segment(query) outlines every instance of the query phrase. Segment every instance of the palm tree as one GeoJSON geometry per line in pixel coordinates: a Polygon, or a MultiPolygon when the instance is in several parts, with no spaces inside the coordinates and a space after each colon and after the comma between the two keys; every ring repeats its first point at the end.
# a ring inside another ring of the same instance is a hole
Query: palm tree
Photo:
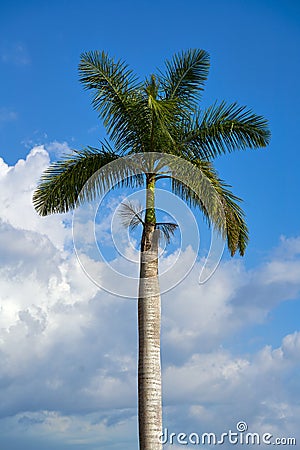
{"type": "Polygon", "coordinates": [[[194,49],[176,54],[171,60],[166,60],[165,72],[159,72],[141,83],[123,61],[111,59],[106,53],[95,51],[82,54],[79,67],[80,79],[85,88],[93,92],[92,105],[102,119],[112,146],[105,140],[100,149],[89,147],[65,156],[59,161],[52,163],[42,176],[33,198],[34,206],[40,215],[67,212],[83,202],[92,200],[100,193],[116,184],[125,186],[146,187],[146,205],[144,214],[134,209],[133,205],[125,204],[123,208],[124,222],[134,227],[140,222],[143,228],[140,247],[140,278],[138,300],[138,332],[139,336],[138,383],[139,446],[141,450],[157,450],[163,448],[157,436],[162,429],[160,346],[160,300],[158,276],[157,230],[161,229],[169,238],[176,224],[157,224],[155,204],[155,189],[157,181],[162,178],[170,179],[171,190],[191,206],[200,208],[210,224],[216,226],[226,241],[232,256],[238,251],[243,256],[248,240],[248,232],[239,198],[232,194],[230,187],[220,179],[211,161],[219,155],[241,149],[265,147],[269,143],[270,135],[266,120],[245,107],[241,107],[236,104],[216,103],[201,111],[198,105],[209,70],[209,55],[204,50],[194,49]],[[180,162],[187,162],[196,170],[192,186],[184,182],[184,175],[180,162]],[[138,157],[138,163],[141,173],[136,170],[135,157],[138,157]],[[118,165],[107,164],[114,161],[121,161],[118,165]],[[131,157],[123,164],[125,154],[131,157]],[[221,221],[221,208],[224,216],[221,221]]]}

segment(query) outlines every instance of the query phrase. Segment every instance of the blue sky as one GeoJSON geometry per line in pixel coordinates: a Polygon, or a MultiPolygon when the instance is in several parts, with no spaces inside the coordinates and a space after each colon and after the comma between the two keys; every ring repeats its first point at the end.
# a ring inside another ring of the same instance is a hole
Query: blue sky
{"type": "MultiPolygon", "coordinates": [[[[295,1],[156,1],[27,1],[2,1],[0,8],[0,194],[1,260],[0,277],[0,447],[11,450],[24,449],[24,441],[33,449],[75,448],[82,450],[105,448],[129,450],[136,448],[136,339],[134,302],[117,298],[97,289],[83,273],[70,246],[70,230],[61,216],[39,219],[31,206],[31,195],[43,170],[64,152],[90,145],[96,146],[104,136],[103,129],[78,79],[77,68],[81,52],[98,49],[124,60],[142,78],[162,67],[164,60],[184,48],[203,48],[211,54],[211,68],[203,98],[203,106],[222,100],[246,105],[269,120],[273,140],[267,149],[235,153],[217,158],[216,166],[220,174],[243,200],[250,231],[250,243],[245,257],[230,259],[226,254],[214,276],[200,288],[197,282],[200,262],[182,284],[163,296],[162,340],[165,423],[175,431],[226,431],[239,420],[246,420],[252,431],[299,436],[299,421],[300,285],[299,166],[299,54],[300,4],[295,1]]],[[[85,264],[92,270],[99,270],[94,260],[86,255],[85,264]]],[[[108,233],[105,222],[99,232],[108,233]]],[[[166,257],[162,264],[169,264],[171,259],[166,257]]]]}

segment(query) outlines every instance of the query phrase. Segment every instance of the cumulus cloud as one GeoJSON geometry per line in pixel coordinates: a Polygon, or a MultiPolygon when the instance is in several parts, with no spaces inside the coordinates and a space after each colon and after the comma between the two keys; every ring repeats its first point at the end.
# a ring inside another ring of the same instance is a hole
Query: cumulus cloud
{"type": "Polygon", "coordinates": [[[265,346],[257,353],[251,356],[235,356],[227,350],[221,349],[211,353],[193,354],[183,366],[170,366],[165,370],[166,402],[177,407],[167,407],[169,424],[169,428],[176,432],[184,431],[209,432],[222,433],[230,429],[236,431],[235,425],[241,420],[246,421],[251,432],[264,433],[271,433],[277,437],[293,436],[299,439],[299,406],[297,400],[291,394],[291,387],[290,382],[295,373],[299,374],[299,331],[285,337],[280,347],[273,349],[269,346],[265,346]],[[177,422],[176,417],[180,403],[185,413],[182,417],[182,422],[177,422]]]}
{"type": "MultiPolygon", "coordinates": [[[[32,194],[41,173],[49,165],[49,155],[43,145],[32,149],[25,160],[21,160],[11,167],[0,161],[0,259],[1,263],[0,276],[0,427],[2,444],[9,448],[9,439],[45,442],[39,448],[46,448],[46,442],[63,449],[78,444],[91,448],[136,449],[136,301],[108,294],[92,283],[83,271],[71,246],[70,216],[38,217],[32,206],[32,194]]],[[[300,290],[299,269],[299,238],[282,237],[279,245],[261,265],[250,270],[239,259],[222,262],[212,278],[202,286],[198,283],[201,261],[197,262],[192,272],[176,288],[163,295],[162,355],[163,359],[163,384],[166,425],[174,431],[225,431],[239,420],[246,420],[253,431],[294,435],[299,428],[299,406],[296,399],[299,394],[300,331],[291,331],[275,349],[266,344],[253,354],[237,353],[232,348],[221,345],[226,338],[234,336],[238,339],[240,330],[267,321],[269,313],[282,301],[298,298],[300,290]]],[[[109,276],[106,265],[99,262],[90,254],[85,254],[85,265],[101,277],[109,276]]],[[[110,219],[98,224],[97,233],[107,243],[110,219]]],[[[170,253],[162,261],[162,267],[167,268],[176,253],[170,253]]],[[[78,228],[81,240],[89,246],[84,227],[78,228]]],[[[126,267],[124,261],[114,254],[114,264],[126,267]]],[[[187,248],[182,257],[190,258],[192,250],[187,248]]],[[[181,275],[173,271],[170,276],[175,278],[181,275]]]]}
{"type": "Polygon", "coordinates": [[[57,158],[62,156],[64,154],[70,153],[71,150],[67,142],[64,142],[54,141],[47,144],[46,143],[45,148],[49,154],[53,155],[57,158]]]}
{"type": "Polygon", "coordinates": [[[0,191],[1,213],[1,219],[18,229],[34,231],[44,234],[57,246],[62,249],[66,238],[70,234],[63,223],[67,215],[59,215],[40,218],[32,206],[32,196],[38,180],[41,174],[48,166],[50,161],[48,153],[43,146],[36,146],[30,151],[25,160],[21,159],[13,166],[9,167],[3,160],[0,160],[0,191]]]}
{"type": "Polygon", "coordinates": [[[298,246],[294,245],[295,239],[283,238],[277,250],[271,252],[270,258],[255,268],[247,270],[244,263],[241,259],[223,261],[213,276],[204,285],[199,285],[198,279],[202,267],[200,262],[196,263],[188,278],[176,288],[176,290],[166,294],[163,305],[165,333],[165,343],[170,351],[175,351],[176,347],[187,348],[191,351],[198,349],[202,351],[211,351],[218,342],[222,342],[227,336],[254,324],[262,324],[267,320],[271,311],[282,302],[299,298],[300,288],[300,262],[298,246]],[[284,249],[285,243],[287,247],[286,253],[284,249]]]}

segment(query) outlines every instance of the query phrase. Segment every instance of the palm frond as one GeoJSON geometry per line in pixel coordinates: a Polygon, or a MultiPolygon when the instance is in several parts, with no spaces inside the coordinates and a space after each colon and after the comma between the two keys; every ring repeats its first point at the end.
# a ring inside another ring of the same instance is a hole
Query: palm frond
{"type": "Polygon", "coordinates": [[[178,225],[177,224],[165,222],[166,223],[156,223],[155,228],[159,230],[165,239],[167,243],[168,244],[169,244],[172,236],[174,235],[175,231],[178,227],[178,225]]]}
{"type": "Polygon", "coordinates": [[[174,55],[171,61],[166,60],[166,74],[160,73],[160,78],[164,93],[166,99],[172,99],[178,98],[187,105],[192,106],[199,100],[201,92],[208,75],[210,63],[208,54],[206,51],[199,49],[191,49],[174,55]]]}
{"type": "Polygon", "coordinates": [[[122,224],[124,227],[128,227],[132,230],[134,230],[137,226],[141,224],[144,225],[144,222],[142,218],[142,212],[144,208],[141,205],[127,200],[126,202],[122,202],[119,208],[119,215],[121,219],[122,224]]]}
{"type": "Polygon", "coordinates": [[[255,114],[244,106],[240,107],[235,103],[227,105],[224,101],[220,105],[214,104],[202,113],[197,115],[189,130],[186,130],[186,135],[183,143],[184,147],[196,157],[203,159],[211,159],[221,154],[241,149],[265,147],[269,144],[270,136],[267,120],[260,116],[255,114]]]}
{"type": "MultiPolygon", "coordinates": [[[[157,179],[164,178],[171,178],[173,192],[181,197],[189,203],[188,196],[191,195],[191,203],[195,197],[195,199],[201,199],[201,204],[203,204],[203,210],[208,216],[217,229],[223,234],[225,229],[224,227],[225,223],[224,208],[220,196],[209,178],[205,173],[194,164],[186,157],[177,157],[173,155],[165,154],[157,157],[156,165],[159,169],[156,177],[157,179]],[[188,189],[184,189],[186,185],[188,189]]],[[[199,205],[199,201],[197,200],[197,205],[199,205]]]]}
{"type": "Polygon", "coordinates": [[[176,130],[180,118],[178,104],[179,103],[177,99],[168,99],[162,98],[158,95],[159,91],[159,81],[153,74],[149,80],[146,80],[144,89],[149,113],[148,117],[149,119],[149,139],[146,148],[148,152],[167,152],[175,147],[175,135],[174,130],[176,130]]]}
{"type": "Polygon", "coordinates": [[[33,196],[33,203],[38,213],[43,216],[54,213],[63,213],[86,201],[93,201],[97,195],[103,193],[108,189],[118,186],[141,186],[143,183],[143,178],[139,171],[136,171],[136,164],[130,164],[130,160],[126,162],[104,144],[101,150],[95,148],[89,147],[79,151],[74,151],[73,154],[66,155],[60,160],[51,164],[42,175],[40,182],[33,196]],[[108,164],[118,160],[118,164],[108,164]]]}
{"type": "Polygon", "coordinates": [[[131,70],[129,70],[126,64],[120,60],[116,62],[104,52],[94,51],[93,52],[82,53],[79,68],[80,80],[86,89],[91,90],[93,94],[92,103],[93,107],[99,114],[108,133],[115,144],[119,148],[123,147],[124,152],[128,148],[134,146],[140,138],[141,131],[138,127],[143,117],[141,105],[141,88],[131,70]]]}
{"type": "Polygon", "coordinates": [[[191,186],[175,178],[172,181],[172,191],[191,206],[200,209],[203,213],[209,224],[217,225],[218,229],[227,240],[227,244],[232,256],[238,251],[243,256],[249,239],[247,226],[245,221],[244,214],[239,204],[242,200],[236,196],[229,190],[230,186],[224,183],[218,176],[210,162],[196,159],[190,161],[205,177],[218,197],[222,205],[223,210],[222,219],[222,226],[220,229],[220,222],[216,222],[215,218],[207,206],[207,201],[203,201],[203,199],[191,186]]]}

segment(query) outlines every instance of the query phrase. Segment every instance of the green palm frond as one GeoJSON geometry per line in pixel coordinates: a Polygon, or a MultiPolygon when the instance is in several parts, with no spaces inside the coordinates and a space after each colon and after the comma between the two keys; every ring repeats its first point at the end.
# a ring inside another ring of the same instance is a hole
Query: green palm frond
{"type": "Polygon", "coordinates": [[[93,52],[82,53],[79,68],[80,80],[86,89],[91,90],[93,94],[92,103],[94,109],[98,112],[109,135],[119,149],[122,146],[124,150],[128,147],[134,146],[140,138],[141,131],[139,127],[144,117],[145,111],[141,94],[141,88],[132,72],[128,69],[126,64],[120,60],[116,62],[104,52],[93,51],[93,52]]]}
{"type": "Polygon", "coordinates": [[[135,97],[131,99],[132,103],[130,109],[131,113],[129,126],[134,129],[136,138],[132,134],[128,140],[123,132],[122,138],[116,142],[116,147],[126,149],[129,153],[172,152],[175,146],[174,131],[178,125],[179,114],[178,113],[178,100],[169,100],[159,97],[158,93],[159,89],[158,79],[152,74],[150,80],[146,80],[142,88],[135,97]]]}
{"type": "Polygon", "coordinates": [[[171,61],[166,60],[166,74],[160,73],[160,78],[164,93],[165,98],[170,99],[178,98],[179,99],[188,106],[194,106],[197,101],[199,100],[201,92],[208,75],[210,63],[208,54],[206,51],[198,49],[191,49],[174,55],[171,61]]]}
{"type": "Polygon", "coordinates": [[[150,129],[149,138],[150,136],[149,151],[154,152],[172,152],[172,150],[176,148],[176,133],[174,132],[177,128],[180,117],[178,105],[179,103],[177,99],[167,99],[158,97],[159,86],[157,83],[155,76],[152,75],[151,80],[146,84],[145,89],[149,110],[151,114],[150,129]]]}
{"type": "Polygon", "coordinates": [[[164,170],[163,175],[159,171],[156,178],[170,178],[172,191],[186,202],[190,206],[201,210],[208,223],[216,228],[227,241],[228,247],[233,256],[238,249],[241,255],[243,255],[248,241],[248,231],[243,212],[238,203],[242,200],[230,192],[230,186],[224,183],[218,176],[211,163],[200,159],[176,158],[169,159],[167,154],[161,158],[160,165],[161,169],[164,170]],[[183,161],[190,163],[196,168],[193,170],[190,165],[182,164],[183,161]]]}
{"type": "Polygon", "coordinates": [[[171,179],[173,192],[185,200],[188,204],[192,205],[195,200],[196,204],[192,206],[197,206],[201,205],[201,209],[218,230],[224,235],[225,229],[225,220],[223,203],[219,194],[214,185],[204,171],[194,163],[186,157],[175,157],[172,155],[165,154],[162,156],[158,156],[156,163],[156,179],[167,178],[171,179]],[[191,197],[189,200],[189,194],[191,197]]]}
{"type": "Polygon", "coordinates": [[[224,101],[219,105],[215,104],[197,116],[190,128],[185,130],[185,137],[183,141],[184,148],[191,152],[196,156],[202,159],[210,159],[224,153],[240,149],[266,147],[269,143],[270,139],[270,134],[267,121],[261,116],[255,114],[250,110],[239,106],[235,103],[227,105],[224,101]]]}
{"type": "Polygon", "coordinates": [[[125,164],[122,158],[104,145],[101,150],[95,148],[89,147],[80,151],[74,151],[73,154],[66,155],[59,161],[52,163],[43,174],[33,197],[33,203],[38,213],[43,216],[54,213],[64,213],[84,202],[94,200],[96,196],[111,188],[122,185],[129,186],[141,186],[143,183],[143,179],[140,173],[136,173],[134,164],[131,165],[129,161],[125,164]],[[117,165],[108,164],[118,159],[119,160],[117,165]],[[101,173],[97,173],[101,169],[101,173]]]}
{"type": "MultiPolygon", "coordinates": [[[[229,190],[230,186],[224,183],[218,176],[210,162],[195,159],[190,161],[205,177],[211,185],[211,189],[215,192],[221,203],[223,211],[223,222],[216,222],[215,217],[211,212],[207,206],[207,199],[203,201],[203,197],[199,196],[196,190],[191,187],[190,183],[188,185],[177,178],[172,178],[172,188],[173,192],[185,201],[188,205],[201,210],[209,224],[215,225],[227,240],[227,244],[232,256],[238,251],[243,256],[249,239],[247,226],[245,221],[244,214],[238,203],[242,201],[229,190]]],[[[221,214],[218,212],[217,218],[221,214]]]]}

